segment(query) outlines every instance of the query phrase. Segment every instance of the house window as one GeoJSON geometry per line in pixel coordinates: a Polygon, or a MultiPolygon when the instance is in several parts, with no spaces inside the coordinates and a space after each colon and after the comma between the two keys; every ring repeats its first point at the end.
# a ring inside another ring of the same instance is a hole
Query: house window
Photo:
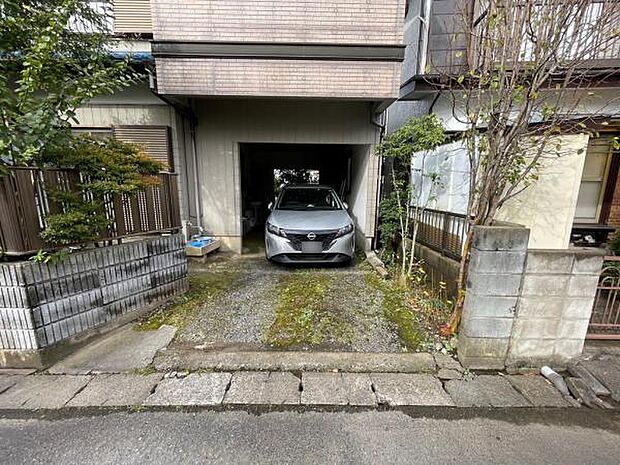
{"type": "Polygon", "coordinates": [[[131,143],[137,144],[143,147],[147,155],[163,164],[165,170],[170,171],[174,171],[170,130],[169,126],[118,126],[113,128],[72,128],[72,133],[76,135],[84,135],[96,138],[106,138],[113,137],[121,141],[131,143]]]}
{"type": "Polygon", "coordinates": [[[599,223],[601,211],[605,190],[605,185],[609,169],[613,147],[612,141],[613,137],[601,137],[591,139],[588,145],[581,181],[575,216],[575,222],[582,223],[599,223]]]}
{"type": "Polygon", "coordinates": [[[167,171],[174,171],[171,146],[170,128],[167,126],[118,126],[114,128],[114,137],[119,140],[140,145],[144,148],[146,153],[152,158],[162,163],[167,171]]]}

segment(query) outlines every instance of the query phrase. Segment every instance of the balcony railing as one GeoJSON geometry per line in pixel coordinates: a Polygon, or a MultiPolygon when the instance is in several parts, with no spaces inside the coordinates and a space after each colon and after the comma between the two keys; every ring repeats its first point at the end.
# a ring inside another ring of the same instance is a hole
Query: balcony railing
{"type": "MultiPolygon", "coordinates": [[[[534,4],[515,1],[505,20],[514,23],[510,28],[489,27],[489,0],[476,0],[469,54],[470,67],[475,70],[483,59],[493,58],[493,52],[485,58],[480,57],[478,43],[483,40],[497,39],[498,47],[505,47],[505,39],[520,42],[520,48],[515,52],[516,61],[524,63],[541,60],[539,54],[550,55],[545,44],[549,42],[553,48],[555,61],[582,62],[584,66],[595,67],[597,61],[602,67],[620,66],[620,36],[617,30],[620,19],[620,2],[607,0],[593,0],[585,7],[581,4],[568,4],[563,12],[552,12],[551,8],[558,5],[556,1],[552,3],[543,1],[534,4]],[[553,34],[549,39],[549,25],[559,25],[564,22],[560,34],[553,34]],[[554,15],[561,15],[560,19],[549,19],[554,15]]],[[[501,54],[509,53],[504,50],[501,54]]]]}
{"type": "MultiPolygon", "coordinates": [[[[27,255],[46,247],[39,234],[45,229],[47,216],[62,211],[62,205],[54,202],[48,193],[54,190],[63,190],[77,192],[81,174],[75,170],[25,168],[11,167],[7,175],[0,176],[0,252],[9,255],[27,255]]],[[[108,224],[96,240],[103,241],[145,234],[177,231],[181,226],[176,174],[166,173],[159,173],[159,184],[146,188],[133,195],[106,195],[103,200],[108,224]]],[[[82,192],[85,197],[90,194],[82,192]]]]}

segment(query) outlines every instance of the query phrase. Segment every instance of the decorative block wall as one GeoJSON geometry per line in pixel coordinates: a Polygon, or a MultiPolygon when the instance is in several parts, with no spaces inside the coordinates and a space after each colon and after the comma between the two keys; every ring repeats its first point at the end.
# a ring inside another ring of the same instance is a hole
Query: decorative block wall
{"type": "Polygon", "coordinates": [[[135,310],[168,298],[187,289],[187,266],[182,235],[177,235],[144,239],[119,245],[90,249],[71,254],[59,263],[44,264],[30,261],[0,264],[0,350],[34,350],[48,347],[91,329],[101,326],[135,310]]]}
{"type": "Polygon", "coordinates": [[[547,364],[563,368],[568,361],[580,355],[582,351],[602,266],[603,252],[597,249],[576,249],[556,250],[528,249],[529,229],[521,227],[475,227],[458,351],[460,360],[466,367],[478,369],[502,369],[506,367],[537,367],[547,364]]]}

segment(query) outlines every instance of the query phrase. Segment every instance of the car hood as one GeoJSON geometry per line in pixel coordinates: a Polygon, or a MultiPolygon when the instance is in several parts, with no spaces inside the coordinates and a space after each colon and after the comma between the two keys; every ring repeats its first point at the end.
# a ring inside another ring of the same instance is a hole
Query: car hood
{"type": "Polygon", "coordinates": [[[278,227],[285,229],[314,231],[338,229],[352,223],[351,218],[345,210],[326,210],[304,211],[282,210],[273,210],[268,219],[268,222],[278,227]]]}

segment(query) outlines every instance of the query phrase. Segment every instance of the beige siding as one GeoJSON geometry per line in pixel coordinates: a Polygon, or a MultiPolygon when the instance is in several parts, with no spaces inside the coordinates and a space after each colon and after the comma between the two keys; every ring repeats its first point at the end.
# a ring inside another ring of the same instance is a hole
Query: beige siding
{"type": "MultiPolygon", "coordinates": [[[[152,96],[148,94],[148,89],[138,86],[111,96],[101,97],[92,102],[77,109],[77,116],[79,123],[74,126],[80,128],[109,128],[121,126],[171,126],[173,162],[176,171],[181,173],[183,169],[182,148],[182,136],[178,128],[177,119],[174,109],[164,104],[154,104],[152,96]]],[[[181,204],[181,215],[183,219],[187,219],[189,214],[187,199],[185,193],[186,187],[179,176],[179,196],[181,204]]]]}
{"type": "MultiPolygon", "coordinates": [[[[557,157],[553,150],[544,162],[539,179],[523,192],[505,204],[498,212],[498,219],[524,225],[530,229],[530,238],[528,247],[538,249],[566,249],[569,245],[570,235],[575,213],[578,195],[588,141],[588,135],[569,135],[560,137],[556,140],[561,146],[562,156],[557,157]]],[[[549,147],[554,147],[552,142],[549,147]]]]}
{"type": "Polygon", "coordinates": [[[152,28],[150,0],[113,0],[114,24],[114,33],[152,33],[152,28]]]}
{"type": "Polygon", "coordinates": [[[153,33],[156,40],[249,41],[272,42],[371,43],[401,43],[405,0],[225,0],[152,0],[153,33]]]}
{"type": "Polygon", "coordinates": [[[162,58],[156,60],[158,75],[158,92],[165,94],[201,95],[210,96],[263,96],[286,97],[322,97],[376,99],[385,99],[397,97],[400,77],[400,62],[367,62],[345,61],[242,59],[174,59],[162,58]]]}

